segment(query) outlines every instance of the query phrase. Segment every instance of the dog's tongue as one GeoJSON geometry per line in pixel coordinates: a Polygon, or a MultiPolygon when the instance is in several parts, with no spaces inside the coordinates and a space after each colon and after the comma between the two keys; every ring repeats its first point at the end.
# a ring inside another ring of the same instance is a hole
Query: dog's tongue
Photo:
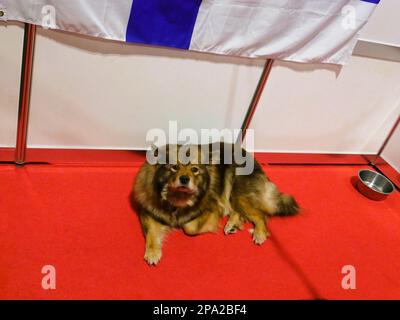
{"type": "Polygon", "coordinates": [[[193,190],[192,190],[189,188],[182,186],[178,186],[180,187],[170,187],[169,189],[171,192],[178,193],[193,194],[193,190]]]}

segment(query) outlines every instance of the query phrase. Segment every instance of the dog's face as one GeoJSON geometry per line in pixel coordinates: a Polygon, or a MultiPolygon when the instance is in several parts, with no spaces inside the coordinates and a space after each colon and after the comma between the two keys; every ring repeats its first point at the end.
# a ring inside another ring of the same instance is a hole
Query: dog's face
{"type": "Polygon", "coordinates": [[[191,207],[198,203],[204,195],[208,187],[210,178],[206,165],[196,164],[184,164],[178,163],[176,164],[167,164],[159,165],[155,175],[155,186],[160,195],[161,199],[167,202],[174,207],[179,208],[191,207]]]}

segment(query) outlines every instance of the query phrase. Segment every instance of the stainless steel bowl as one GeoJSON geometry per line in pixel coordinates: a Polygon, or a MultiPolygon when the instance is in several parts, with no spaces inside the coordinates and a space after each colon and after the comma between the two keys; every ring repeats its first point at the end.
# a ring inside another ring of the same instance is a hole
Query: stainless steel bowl
{"type": "Polygon", "coordinates": [[[384,200],[387,196],[393,192],[395,188],[391,181],[381,174],[371,170],[365,169],[358,172],[358,177],[359,179],[357,185],[358,190],[364,195],[369,198],[376,201],[384,200]]]}

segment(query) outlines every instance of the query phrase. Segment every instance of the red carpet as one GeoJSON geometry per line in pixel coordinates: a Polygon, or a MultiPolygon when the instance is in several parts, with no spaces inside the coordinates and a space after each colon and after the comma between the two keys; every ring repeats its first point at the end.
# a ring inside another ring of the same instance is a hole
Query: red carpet
{"type": "Polygon", "coordinates": [[[384,202],[373,202],[363,197],[353,187],[349,179],[361,168],[357,166],[267,166],[266,170],[271,179],[284,191],[294,194],[303,208],[301,215],[289,218],[276,218],[269,220],[272,238],[260,247],[254,246],[247,230],[231,236],[224,236],[222,232],[190,238],[178,231],[171,233],[164,245],[164,256],[159,266],[151,268],[143,261],[144,243],[137,217],[131,209],[128,198],[132,182],[139,167],[85,167],[32,165],[21,168],[0,164],[0,298],[5,299],[225,299],[311,299],[315,298],[336,299],[400,299],[400,198],[398,192],[384,202]],[[55,266],[57,273],[57,289],[45,291],[41,286],[41,267],[49,264],[55,266]],[[353,265],[357,272],[357,290],[343,290],[341,268],[345,265],[353,265]]]}

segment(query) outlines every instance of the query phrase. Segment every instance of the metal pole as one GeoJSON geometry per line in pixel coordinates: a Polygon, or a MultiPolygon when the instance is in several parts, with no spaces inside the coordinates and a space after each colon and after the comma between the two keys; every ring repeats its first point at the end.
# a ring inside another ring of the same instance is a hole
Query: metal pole
{"type": "Polygon", "coordinates": [[[274,60],[271,59],[267,59],[262,73],[256,89],[254,93],[246,114],[242,124],[241,131],[242,134],[241,138],[242,143],[243,142],[245,138],[247,130],[249,127],[257,107],[263,91],[270,74],[273,64],[274,60]]]}
{"type": "Polygon", "coordinates": [[[398,127],[399,127],[400,121],[400,117],[399,115],[395,123],[391,129],[384,142],[379,150],[376,158],[375,159],[373,164],[377,163],[376,162],[382,154],[388,143],[398,127]]]}
{"type": "Polygon", "coordinates": [[[21,79],[19,103],[18,118],[17,134],[15,158],[15,164],[24,164],[26,158],[27,136],[30,101],[31,87],[32,72],[36,30],[36,26],[31,24],[25,24],[23,52],[21,74],[21,79]]]}

